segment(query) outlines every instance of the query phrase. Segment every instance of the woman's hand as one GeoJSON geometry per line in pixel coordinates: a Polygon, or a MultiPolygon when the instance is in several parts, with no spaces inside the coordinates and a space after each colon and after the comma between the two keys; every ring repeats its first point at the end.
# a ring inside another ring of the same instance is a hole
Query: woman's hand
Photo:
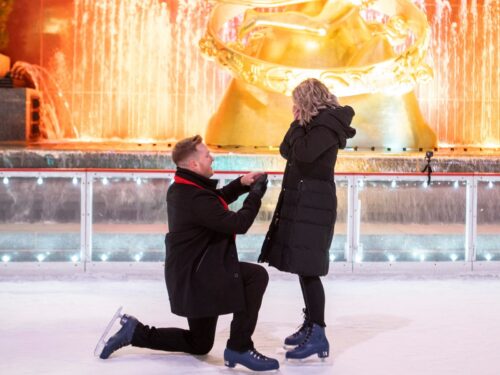
{"type": "Polygon", "coordinates": [[[240,180],[242,185],[249,186],[258,178],[265,173],[263,172],[251,172],[247,174],[246,174],[240,178],[242,179],[240,180]]]}

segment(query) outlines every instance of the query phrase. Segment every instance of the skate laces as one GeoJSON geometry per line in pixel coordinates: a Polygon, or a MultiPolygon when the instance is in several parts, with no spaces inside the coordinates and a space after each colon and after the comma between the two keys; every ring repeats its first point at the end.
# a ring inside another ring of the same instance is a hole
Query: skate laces
{"type": "Polygon", "coordinates": [[[295,337],[299,335],[306,329],[307,329],[307,324],[305,320],[301,325],[297,326],[297,331],[292,334],[293,337],[295,337]]]}
{"type": "Polygon", "coordinates": [[[260,353],[255,349],[251,349],[250,352],[251,355],[255,358],[261,360],[269,360],[269,358],[260,353]]]}
{"type": "Polygon", "coordinates": [[[307,326],[306,328],[307,330],[306,335],[304,339],[298,346],[300,347],[305,345],[309,340],[312,335],[313,327],[311,326],[307,326]]]}
{"type": "Polygon", "coordinates": [[[300,335],[305,329],[306,331],[309,325],[309,322],[307,314],[305,307],[302,311],[303,311],[303,318],[304,320],[302,324],[298,326],[297,327],[298,330],[294,333],[291,335],[294,337],[300,335]]]}

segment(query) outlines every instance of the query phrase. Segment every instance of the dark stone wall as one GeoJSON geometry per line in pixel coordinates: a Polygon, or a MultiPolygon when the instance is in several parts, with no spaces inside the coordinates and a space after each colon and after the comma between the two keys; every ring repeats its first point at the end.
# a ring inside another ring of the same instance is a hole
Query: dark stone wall
{"type": "Polygon", "coordinates": [[[0,89],[0,140],[5,141],[23,141],[27,139],[26,134],[26,117],[27,107],[26,89],[0,89]]]}
{"type": "Polygon", "coordinates": [[[15,141],[26,142],[30,137],[40,133],[40,116],[39,112],[40,106],[40,94],[35,90],[24,88],[0,88],[0,141],[15,141]]]}

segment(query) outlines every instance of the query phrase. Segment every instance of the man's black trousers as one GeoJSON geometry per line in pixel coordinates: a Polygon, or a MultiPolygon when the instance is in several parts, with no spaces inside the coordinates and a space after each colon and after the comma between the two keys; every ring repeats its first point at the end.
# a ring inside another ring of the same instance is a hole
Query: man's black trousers
{"type": "MultiPolygon", "coordinates": [[[[182,352],[200,355],[208,353],[213,346],[218,316],[193,319],[188,317],[189,330],[177,328],[155,328],[139,323],[135,329],[132,341],[133,346],[141,347],[174,352],[182,352]]],[[[230,331],[230,336],[227,342],[227,348],[240,352],[246,351],[254,348],[251,337],[255,329],[264,293],[268,283],[268,275],[266,270],[261,266],[249,263],[240,262],[240,268],[243,281],[247,310],[233,314],[230,331]]]]}

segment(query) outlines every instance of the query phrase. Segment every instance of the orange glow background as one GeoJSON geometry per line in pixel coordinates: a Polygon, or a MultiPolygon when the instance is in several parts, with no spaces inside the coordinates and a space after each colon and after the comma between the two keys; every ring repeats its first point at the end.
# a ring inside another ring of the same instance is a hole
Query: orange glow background
{"type": "MultiPolygon", "coordinates": [[[[198,41],[204,32],[212,4],[204,0],[143,0],[143,6],[154,6],[156,10],[135,10],[136,14],[123,18],[128,24],[121,26],[129,39],[126,50],[117,50],[112,57],[99,52],[113,49],[114,43],[119,37],[114,26],[105,22],[109,14],[109,0],[16,0],[8,25],[10,43],[4,51],[14,61],[20,60],[39,65],[47,69],[60,88],[71,112],[71,123],[62,123],[64,137],[88,140],[111,139],[131,140],[144,139],[166,140],[177,139],[196,133],[203,134],[210,115],[214,112],[230,80],[229,74],[221,67],[203,58],[198,47],[198,41]],[[107,33],[115,36],[99,38],[107,33]],[[89,6],[97,11],[88,13],[89,6]]],[[[416,90],[422,113],[429,124],[436,132],[440,146],[457,146],[500,147],[500,51],[500,2],[496,0],[482,1],[471,0],[429,1],[417,1],[418,5],[426,11],[432,32],[429,60],[434,70],[434,79],[428,83],[419,85],[416,90]]],[[[125,0],[115,0],[116,5],[125,0]]]]}

